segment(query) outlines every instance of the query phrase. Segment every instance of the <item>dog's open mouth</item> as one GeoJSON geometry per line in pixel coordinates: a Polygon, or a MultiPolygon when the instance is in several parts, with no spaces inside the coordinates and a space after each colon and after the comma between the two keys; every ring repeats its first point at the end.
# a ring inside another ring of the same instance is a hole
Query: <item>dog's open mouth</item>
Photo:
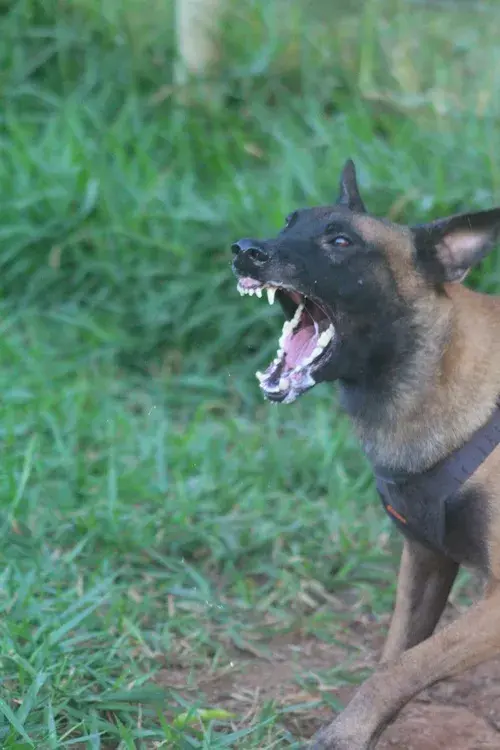
{"type": "Polygon", "coordinates": [[[261,297],[266,292],[269,304],[273,304],[276,294],[286,309],[295,307],[292,317],[284,323],[276,357],[264,372],[257,372],[256,376],[265,395],[269,400],[286,403],[291,403],[302,393],[315,385],[316,381],[313,375],[329,360],[335,340],[335,328],[329,316],[319,304],[295,290],[273,284],[263,284],[250,277],[241,277],[238,282],[238,290],[241,295],[255,295],[261,297]]]}

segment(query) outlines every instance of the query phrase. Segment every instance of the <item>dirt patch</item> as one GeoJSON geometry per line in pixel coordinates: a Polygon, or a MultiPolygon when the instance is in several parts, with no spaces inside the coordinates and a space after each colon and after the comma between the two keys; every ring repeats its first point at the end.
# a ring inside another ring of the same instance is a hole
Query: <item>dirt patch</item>
{"type": "MultiPolygon", "coordinates": [[[[334,710],[345,705],[362,679],[363,671],[374,668],[383,638],[378,626],[374,629],[358,622],[345,633],[346,645],[326,643],[300,634],[277,638],[267,644],[266,652],[262,657],[239,653],[228,666],[220,671],[191,673],[190,678],[184,669],[167,670],[158,677],[160,681],[193,699],[195,693],[206,704],[225,708],[238,716],[238,726],[250,725],[266,702],[273,701],[286,711],[282,720],[296,737],[309,738],[319,727],[332,719],[334,710]]],[[[445,681],[424,692],[405,709],[379,742],[378,750],[500,750],[500,659],[480,666],[458,678],[445,681]]]]}

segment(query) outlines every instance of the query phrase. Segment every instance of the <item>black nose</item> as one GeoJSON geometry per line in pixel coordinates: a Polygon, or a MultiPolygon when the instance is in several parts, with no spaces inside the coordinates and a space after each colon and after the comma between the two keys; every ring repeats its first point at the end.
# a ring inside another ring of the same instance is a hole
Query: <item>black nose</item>
{"type": "Polygon", "coordinates": [[[245,238],[234,243],[231,248],[234,255],[238,255],[241,253],[256,263],[264,263],[269,260],[269,255],[264,249],[256,240],[245,238]]]}

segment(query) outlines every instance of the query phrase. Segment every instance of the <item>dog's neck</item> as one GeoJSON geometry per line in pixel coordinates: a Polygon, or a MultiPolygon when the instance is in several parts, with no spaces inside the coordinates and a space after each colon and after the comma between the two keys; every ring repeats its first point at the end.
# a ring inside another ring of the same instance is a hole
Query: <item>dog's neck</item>
{"type": "Polygon", "coordinates": [[[397,367],[388,362],[386,382],[372,381],[368,371],[362,383],[340,383],[341,403],[351,418],[366,454],[373,464],[397,471],[419,472],[427,469],[467,440],[489,417],[500,395],[500,377],[493,352],[500,352],[500,326],[491,325],[491,304],[498,305],[498,300],[474,293],[463,287],[452,287],[432,316],[423,311],[415,327],[419,334],[415,348],[405,357],[394,351],[397,367]]]}

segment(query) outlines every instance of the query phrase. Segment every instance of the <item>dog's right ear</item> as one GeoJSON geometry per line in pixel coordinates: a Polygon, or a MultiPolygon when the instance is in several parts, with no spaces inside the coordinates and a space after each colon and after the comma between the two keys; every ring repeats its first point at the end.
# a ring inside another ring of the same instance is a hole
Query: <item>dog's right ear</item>
{"type": "Polygon", "coordinates": [[[345,164],[341,173],[340,186],[340,192],[337,204],[347,206],[351,211],[361,213],[366,213],[366,209],[359,192],[357,181],[355,165],[350,158],[345,164]]]}
{"type": "Polygon", "coordinates": [[[411,228],[414,240],[417,260],[436,283],[461,282],[473,266],[486,256],[500,241],[500,208],[490,210],[456,215],[426,224],[416,226],[411,228]]]}

